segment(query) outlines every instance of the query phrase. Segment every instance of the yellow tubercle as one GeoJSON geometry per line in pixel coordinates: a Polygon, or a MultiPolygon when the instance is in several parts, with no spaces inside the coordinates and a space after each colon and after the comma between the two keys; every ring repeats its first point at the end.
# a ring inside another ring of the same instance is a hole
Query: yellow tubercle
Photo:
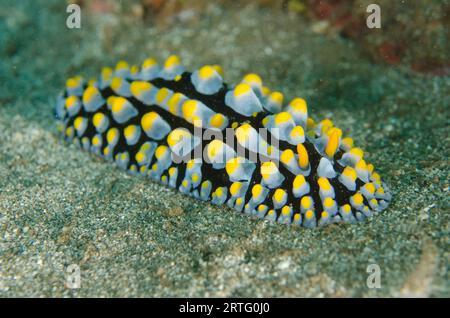
{"type": "Polygon", "coordinates": [[[308,117],[307,120],[306,125],[308,130],[314,129],[316,125],[315,121],[310,117],[308,117]]]}
{"type": "Polygon", "coordinates": [[[235,136],[239,143],[245,143],[249,138],[250,132],[252,128],[253,127],[249,124],[247,123],[240,126],[240,127],[235,130],[235,136]]]}
{"type": "Polygon", "coordinates": [[[332,198],[328,197],[326,197],[323,202],[323,206],[326,208],[331,208],[334,204],[334,200],[332,198]]]}
{"type": "Polygon", "coordinates": [[[226,162],[226,170],[229,175],[233,175],[240,166],[241,162],[241,158],[237,157],[231,159],[226,162]]]}
{"type": "Polygon", "coordinates": [[[181,93],[177,92],[178,93],[174,93],[169,100],[168,103],[169,112],[170,112],[173,114],[177,114],[178,110],[178,105],[180,101],[183,96],[181,93]]]}
{"type": "Polygon", "coordinates": [[[123,79],[120,77],[114,77],[111,82],[111,85],[110,85],[113,90],[117,90],[121,87],[123,79]]]}
{"type": "Polygon", "coordinates": [[[187,138],[191,137],[191,135],[188,131],[181,129],[176,129],[172,131],[171,131],[167,137],[167,141],[168,145],[172,147],[174,146],[184,139],[187,138]]]}
{"type": "Polygon", "coordinates": [[[200,177],[197,173],[193,173],[195,174],[192,174],[191,178],[194,183],[197,183],[200,178],[200,177]]]}
{"type": "Polygon", "coordinates": [[[307,113],[307,105],[306,101],[302,98],[295,98],[290,102],[289,106],[294,110],[298,112],[305,113],[307,113]]]}
{"type": "Polygon", "coordinates": [[[379,183],[381,181],[381,177],[380,176],[377,172],[373,172],[372,174],[372,178],[377,182],[379,183]]]}
{"type": "Polygon", "coordinates": [[[356,163],[355,168],[363,170],[367,170],[367,166],[365,160],[362,159],[360,160],[356,163]]]}
{"type": "Polygon", "coordinates": [[[171,167],[171,169],[170,167],[168,171],[169,175],[170,176],[174,176],[176,172],[177,171],[175,167],[171,167]]]}
{"type": "Polygon", "coordinates": [[[79,100],[77,96],[69,96],[65,101],[65,105],[67,109],[68,109],[74,106],[79,100]]]}
{"type": "Polygon", "coordinates": [[[261,174],[263,178],[263,179],[267,179],[272,175],[278,172],[278,169],[273,161],[269,161],[261,164],[261,174]]]}
{"type": "Polygon", "coordinates": [[[195,166],[195,159],[191,159],[187,162],[186,167],[189,171],[190,170],[194,168],[195,166]]]}
{"type": "Polygon", "coordinates": [[[360,193],[356,193],[352,196],[353,198],[353,202],[354,200],[355,204],[360,205],[363,203],[363,197],[360,193]]]}
{"type": "Polygon", "coordinates": [[[163,145],[161,145],[157,147],[155,151],[155,157],[159,160],[163,159],[168,152],[168,150],[167,146],[163,145]]]}
{"type": "Polygon", "coordinates": [[[255,198],[259,198],[263,191],[263,188],[261,184],[255,184],[252,189],[252,196],[255,198]]]}
{"type": "Polygon", "coordinates": [[[124,109],[126,103],[129,102],[125,98],[118,96],[113,99],[112,110],[113,113],[117,113],[123,110],[123,107],[124,109]]]}
{"type": "Polygon", "coordinates": [[[79,116],[74,120],[74,128],[78,130],[81,126],[83,122],[84,118],[83,120],[83,117],[79,116]]]}
{"type": "Polygon", "coordinates": [[[69,137],[73,135],[73,128],[74,127],[70,126],[66,128],[65,131],[65,135],[69,137]]]}
{"type": "Polygon", "coordinates": [[[263,86],[262,89],[262,95],[265,96],[269,95],[271,91],[267,86],[263,86]]]}
{"type": "Polygon", "coordinates": [[[88,86],[84,92],[83,95],[83,103],[90,103],[95,95],[99,94],[99,93],[96,87],[92,86],[88,86]]]}
{"type": "Polygon", "coordinates": [[[296,126],[291,130],[290,134],[292,138],[300,138],[305,136],[304,130],[302,126],[296,126]]]}
{"type": "Polygon", "coordinates": [[[342,145],[343,143],[346,147],[351,148],[353,147],[354,143],[353,139],[351,137],[347,137],[342,139],[342,145]]]}
{"type": "Polygon", "coordinates": [[[164,68],[169,69],[180,64],[180,58],[176,55],[170,55],[166,60],[164,64],[164,68]]]}
{"type": "Polygon", "coordinates": [[[90,80],[89,78],[88,85],[89,86],[94,86],[96,82],[96,79],[95,78],[91,78],[90,80]]]}
{"type": "Polygon", "coordinates": [[[368,192],[372,194],[376,192],[375,191],[376,189],[374,184],[372,183],[369,183],[365,184],[365,187],[368,192]]]}
{"type": "Polygon", "coordinates": [[[205,65],[199,69],[199,73],[198,73],[200,78],[203,79],[207,79],[211,77],[212,77],[215,72],[214,68],[213,67],[209,65],[205,65]]]}
{"type": "Polygon", "coordinates": [[[145,59],[142,65],[142,68],[150,68],[156,65],[157,65],[157,61],[153,58],[148,58],[146,59],[145,59]]]}
{"type": "Polygon", "coordinates": [[[101,76],[103,80],[107,80],[110,79],[113,73],[113,72],[112,68],[108,67],[104,67],[101,72],[101,76]]]}
{"type": "Polygon", "coordinates": [[[224,125],[225,119],[224,115],[217,113],[211,117],[210,123],[212,127],[216,128],[220,128],[224,125]]]}
{"type": "Polygon", "coordinates": [[[92,139],[92,144],[95,146],[99,146],[101,143],[100,139],[98,135],[95,135],[92,139]]]}
{"type": "Polygon", "coordinates": [[[266,211],[267,207],[266,205],[262,204],[261,203],[258,207],[258,211],[261,212],[262,212],[266,211]]]}
{"type": "Polygon", "coordinates": [[[281,211],[282,215],[287,216],[289,216],[291,212],[291,210],[289,206],[283,206],[282,210],[281,211]]]}
{"type": "Polygon", "coordinates": [[[212,65],[212,66],[217,73],[222,76],[224,75],[223,69],[220,65],[216,64],[214,65],[212,65]]]}
{"type": "Polygon", "coordinates": [[[100,127],[105,117],[106,116],[103,113],[99,112],[96,113],[95,113],[92,120],[93,120],[93,124],[96,128],[100,127]]]}
{"type": "Polygon", "coordinates": [[[216,196],[221,197],[224,195],[224,192],[222,187],[218,187],[215,191],[214,194],[215,192],[216,196]]]}
{"type": "Polygon", "coordinates": [[[349,152],[350,153],[357,156],[358,157],[362,159],[364,155],[364,151],[361,149],[357,147],[354,147],[350,149],[349,152]]]}
{"type": "Polygon", "coordinates": [[[182,105],[182,109],[183,117],[188,121],[192,121],[193,119],[193,117],[197,109],[198,105],[197,106],[197,101],[192,99],[185,101],[182,105]]]}
{"type": "Polygon", "coordinates": [[[80,80],[79,82],[78,78],[74,77],[73,78],[69,78],[66,82],[66,87],[70,89],[77,88],[80,84],[80,80]]]}
{"type": "Polygon", "coordinates": [[[321,126],[321,135],[326,135],[329,129],[331,129],[333,126],[333,122],[329,119],[327,118],[323,120],[319,123],[321,126]]]}
{"type": "Polygon", "coordinates": [[[161,105],[170,93],[168,89],[164,87],[160,89],[159,89],[156,95],[156,100],[157,104],[161,105]]]}
{"type": "Polygon", "coordinates": [[[381,187],[377,189],[377,194],[381,194],[381,195],[385,194],[384,188],[382,187],[381,187]]]}
{"type": "Polygon", "coordinates": [[[284,198],[286,194],[286,193],[283,189],[279,188],[275,190],[273,197],[274,198],[276,202],[282,202],[282,201],[284,198]]]}
{"type": "Polygon", "coordinates": [[[290,113],[286,112],[281,112],[275,115],[275,123],[276,125],[280,125],[289,121],[292,120],[292,117],[290,113]]]}
{"type": "Polygon", "coordinates": [[[134,125],[131,125],[127,126],[124,130],[124,135],[128,140],[128,138],[132,138],[135,135],[136,131],[136,126],[134,125]]]}
{"type": "Polygon", "coordinates": [[[270,98],[277,103],[282,104],[284,99],[284,97],[282,93],[277,91],[270,93],[270,98]]]}
{"type": "Polygon", "coordinates": [[[254,73],[250,73],[246,75],[245,75],[243,79],[243,81],[251,83],[255,83],[259,85],[262,85],[262,80],[260,76],[254,73]]]}
{"type": "Polygon", "coordinates": [[[239,192],[242,186],[241,182],[234,182],[230,187],[230,193],[232,196],[236,196],[239,192]]]}
{"type": "Polygon", "coordinates": [[[133,81],[130,86],[131,93],[135,96],[139,96],[143,93],[151,90],[152,86],[153,86],[151,83],[143,81],[133,81]]]}
{"type": "Polygon", "coordinates": [[[137,152],[135,156],[136,162],[140,163],[143,162],[144,158],[145,160],[145,156],[143,152],[139,151],[140,152],[137,152]]]}
{"type": "Polygon", "coordinates": [[[314,217],[314,212],[311,210],[307,210],[305,213],[305,215],[306,219],[310,220],[311,219],[314,217]]]}
{"type": "Polygon", "coordinates": [[[301,203],[300,201],[302,207],[305,209],[309,209],[312,205],[312,201],[310,197],[308,196],[304,196],[303,198],[302,196],[301,203]]]}
{"type": "Polygon", "coordinates": [[[134,75],[138,73],[139,71],[139,67],[136,65],[132,65],[130,69],[130,73],[134,75]]]}
{"type": "Polygon", "coordinates": [[[128,69],[129,67],[128,63],[126,61],[122,60],[120,61],[116,64],[116,70],[128,69]]]}
{"type": "Polygon", "coordinates": [[[306,180],[304,176],[302,175],[297,175],[294,179],[293,184],[293,188],[295,189],[299,188],[305,184],[306,180]]]}
{"type": "Polygon", "coordinates": [[[113,105],[115,100],[115,99],[118,97],[113,95],[111,97],[110,95],[107,99],[107,103],[111,108],[112,106],[113,105]]]}
{"type": "Polygon", "coordinates": [[[239,83],[234,89],[234,96],[237,97],[238,97],[249,92],[251,89],[250,85],[249,85],[245,83],[239,83]]]}
{"type": "Polygon", "coordinates": [[[351,206],[348,204],[344,204],[342,207],[343,212],[347,214],[351,212],[351,206]]]}
{"type": "Polygon", "coordinates": [[[294,153],[291,149],[287,149],[282,152],[280,159],[282,163],[287,164],[294,158],[294,153]]]}
{"type": "Polygon", "coordinates": [[[221,140],[215,139],[208,144],[207,149],[207,154],[209,159],[212,160],[216,157],[216,155],[220,153],[224,148],[224,144],[221,140]]]}
{"type": "Polygon", "coordinates": [[[158,118],[159,115],[155,112],[149,112],[142,116],[141,120],[141,124],[142,128],[146,131],[152,128],[153,126],[154,121],[158,118]]]}
{"type": "Polygon", "coordinates": [[[110,128],[107,133],[106,136],[107,141],[109,144],[113,143],[116,138],[117,138],[118,134],[119,133],[117,128],[110,128]]]}
{"type": "Polygon", "coordinates": [[[351,167],[350,166],[346,166],[343,171],[342,174],[344,176],[351,178],[353,181],[356,180],[357,174],[355,170],[351,167]]]}
{"type": "Polygon", "coordinates": [[[318,179],[318,183],[321,190],[325,191],[329,191],[331,189],[331,185],[328,179],[324,177],[319,177],[318,179]]]}

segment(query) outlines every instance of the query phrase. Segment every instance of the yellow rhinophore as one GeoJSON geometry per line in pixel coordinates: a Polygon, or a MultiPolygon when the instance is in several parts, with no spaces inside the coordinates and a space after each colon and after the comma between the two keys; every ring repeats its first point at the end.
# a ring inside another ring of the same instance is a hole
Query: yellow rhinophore
{"type": "Polygon", "coordinates": [[[328,157],[333,158],[338,148],[340,139],[342,135],[342,133],[341,129],[333,127],[329,131],[329,139],[325,149],[325,153],[328,157]]]}
{"type": "Polygon", "coordinates": [[[324,177],[319,177],[318,179],[318,183],[321,190],[325,191],[329,191],[331,189],[331,185],[328,179],[324,177]]]}
{"type": "Polygon", "coordinates": [[[301,168],[305,170],[306,169],[309,167],[309,156],[307,151],[304,145],[302,144],[298,144],[297,147],[297,151],[299,158],[299,164],[301,168]]]}

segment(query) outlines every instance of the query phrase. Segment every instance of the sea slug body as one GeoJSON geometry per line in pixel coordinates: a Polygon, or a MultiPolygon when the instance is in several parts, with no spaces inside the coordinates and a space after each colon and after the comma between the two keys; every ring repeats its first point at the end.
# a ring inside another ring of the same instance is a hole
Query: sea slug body
{"type": "Polygon", "coordinates": [[[226,205],[242,213],[275,222],[305,226],[310,228],[338,222],[354,222],[361,221],[387,208],[391,198],[391,193],[371,164],[364,161],[364,152],[353,144],[353,139],[342,136],[342,130],[336,127],[330,119],[315,121],[309,116],[306,100],[296,97],[285,106],[283,94],[263,86],[261,78],[255,74],[247,74],[238,85],[231,87],[223,83],[221,66],[207,65],[192,73],[186,72],[177,56],[170,56],[161,66],[152,57],[144,61],[141,67],[131,66],[121,60],[114,69],[105,66],[98,78],[87,81],[78,76],[67,80],[65,91],[58,96],[55,109],[59,130],[64,139],[78,144],[81,148],[104,158],[132,174],[144,176],[201,200],[226,205]]]}

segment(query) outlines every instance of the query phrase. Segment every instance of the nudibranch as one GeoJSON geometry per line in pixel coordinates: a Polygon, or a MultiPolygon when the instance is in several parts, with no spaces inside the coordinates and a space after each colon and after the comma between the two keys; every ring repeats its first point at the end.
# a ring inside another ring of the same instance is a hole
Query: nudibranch
{"type": "Polygon", "coordinates": [[[178,56],[172,55],[160,66],[154,58],[147,58],[140,67],[120,60],[114,68],[104,67],[99,77],[86,81],[79,75],[67,80],[65,90],[58,96],[55,109],[59,131],[65,140],[76,143],[83,149],[106,159],[132,174],[143,176],[196,198],[216,204],[225,204],[241,213],[280,223],[299,225],[311,228],[337,222],[358,222],[387,208],[391,198],[391,193],[371,164],[365,161],[363,150],[354,146],[352,137],[343,137],[342,131],[328,118],[317,122],[309,116],[306,100],[296,97],[284,106],[284,95],[265,86],[258,74],[247,74],[235,87],[224,84],[222,67],[215,65],[206,65],[192,73],[185,71],[178,56]]]}

